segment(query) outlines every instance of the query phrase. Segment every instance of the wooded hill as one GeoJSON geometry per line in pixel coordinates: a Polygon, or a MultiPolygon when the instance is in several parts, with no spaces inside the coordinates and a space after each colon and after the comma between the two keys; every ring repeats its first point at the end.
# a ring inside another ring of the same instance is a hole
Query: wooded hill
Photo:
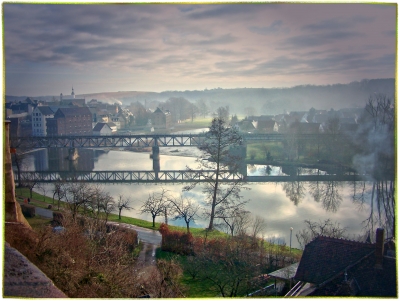
{"type": "MultiPolygon", "coordinates": [[[[89,94],[79,94],[76,98],[85,98],[87,102],[93,99],[104,102],[113,103],[120,103],[124,106],[128,105],[133,102],[139,101],[148,108],[154,107],[159,102],[163,102],[172,97],[181,97],[193,102],[200,99],[206,100],[211,110],[215,110],[221,106],[229,106],[231,114],[241,114],[246,112],[246,108],[251,107],[256,114],[279,114],[285,111],[307,111],[312,107],[319,109],[336,109],[354,107],[364,107],[369,96],[374,93],[383,93],[390,97],[394,97],[395,85],[395,78],[388,79],[365,79],[359,82],[353,82],[346,84],[320,85],[304,85],[287,88],[248,88],[226,89],[221,88],[189,91],[166,91],[158,93],[153,92],[128,91],[95,93],[89,94]]],[[[6,96],[6,100],[25,99],[26,97],[22,97],[6,96]]],[[[50,100],[54,96],[42,96],[33,98],[37,99],[50,100]]],[[[56,95],[56,100],[60,97],[56,95]]]]}

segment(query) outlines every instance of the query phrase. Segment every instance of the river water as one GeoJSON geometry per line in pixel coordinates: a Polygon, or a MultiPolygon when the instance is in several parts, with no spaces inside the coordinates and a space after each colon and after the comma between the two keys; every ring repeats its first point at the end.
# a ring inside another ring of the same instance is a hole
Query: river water
{"type": "MultiPolygon", "coordinates": [[[[241,194],[245,200],[249,200],[245,207],[248,211],[265,219],[267,223],[267,227],[264,233],[264,238],[275,238],[290,244],[290,228],[293,228],[291,247],[299,247],[295,234],[305,227],[304,219],[316,222],[328,219],[328,218],[346,228],[348,233],[355,236],[366,234],[362,223],[368,216],[370,209],[368,203],[361,207],[353,201],[355,183],[343,182],[288,182],[282,183],[255,183],[245,185],[251,190],[243,190],[241,194]],[[324,196],[316,202],[315,195],[317,186],[324,196]]],[[[68,149],[42,149],[30,153],[26,158],[24,165],[26,170],[92,170],[96,171],[117,170],[152,170],[152,161],[149,157],[150,153],[140,153],[121,150],[102,150],[78,149],[79,156],[77,161],[66,160],[68,149]]],[[[162,187],[168,191],[170,195],[177,197],[182,193],[182,188],[187,184],[130,184],[123,183],[119,184],[103,184],[105,189],[116,199],[120,195],[131,198],[131,205],[135,208],[131,211],[123,210],[122,215],[148,220],[152,220],[150,214],[140,214],[140,207],[150,194],[160,192],[162,187]]],[[[189,166],[193,168],[197,166],[196,160],[197,148],[160,148],[160,164],[161,170],[182,170],[189,166]]],[[[200,203],[204,201],[201,184],[185,195],[200,203]]],[[[257,175],[265,174],[265,166],[248,166],[248,175],[257,175]]],[[[199,217],[191,227],[200,227],[205,228],[209,221],[199,217]]],[[[272,167],[271,174],[282,174],[280,167],[272,167]]],[[[47,184],[46,194],[51,197],[53,184],[47,184]]],[[[171,224],[185,225],[182,221],[170,221],[171,224]]],[[[156,221],[162,222],[165,217],[158,217],[156,221]]],[[[40,189],[36,189],[40,193],[44,193],[40,189]]]]}

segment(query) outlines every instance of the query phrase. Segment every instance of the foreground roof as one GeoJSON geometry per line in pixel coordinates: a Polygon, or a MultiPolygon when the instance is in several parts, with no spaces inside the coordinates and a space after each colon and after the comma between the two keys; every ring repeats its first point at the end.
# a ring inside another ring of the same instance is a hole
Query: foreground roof
{"type": "Polygon", "coordinates": [[[307,244],[298,267],[295,277],[296,280],[313,283],[314,284],[320,284],[330,279],[342,271],[347,267],[365,256],[369,255],[374,252],[375,248],[373,244],[359,242],[322,236],[319,236],[311,242],[307,244]]]}

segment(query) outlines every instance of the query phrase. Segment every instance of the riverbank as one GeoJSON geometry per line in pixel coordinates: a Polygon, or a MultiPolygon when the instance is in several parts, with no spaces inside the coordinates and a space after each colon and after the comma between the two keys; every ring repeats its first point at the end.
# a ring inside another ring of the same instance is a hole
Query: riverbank
{"type": "MultiPolygon", "coordinates": [[[[121,219],[119,219],[118,214],[111,213],[108,217],[108,221],[113,222],[126,224],[144,228],[152,230],[158,230],[161,224],[162,223],[156,222],[154,227],[152,226],[152,222],[145,220],[121,215],[121,219]]],[[[32,193],[31,204],[35,206],[40,208],[49,209],[49,205],[52,206],[51,210],[58,212],[58,200],[54,200],[51,198],[42,194],[33,191],[32,193]]],[[[207,237],[211,238],[222,237],[226,237],[226,234],[217,230],[209,231],[205,229],[201,228],[190,228],[192,235],[196,237],[207,237]]],[[[29,189],[25,188],[16,188],[16,198],[19,203],[23,203],[25,198],[26,199],[30,198],[29,189]]],[[[169,228],[174,231],[187,232],[186,227],[177,226],[169,225],[169,228]]],[[[65,202],[60,201],[60,209],[65,206],[65,202]]]]}

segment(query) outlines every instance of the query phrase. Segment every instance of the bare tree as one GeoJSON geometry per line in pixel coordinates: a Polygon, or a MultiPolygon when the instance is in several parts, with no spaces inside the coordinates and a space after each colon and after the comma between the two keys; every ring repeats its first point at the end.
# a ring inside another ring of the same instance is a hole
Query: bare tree
{"type": "MultiPolygon", "coordinates": [[[[208,229],[211,230],[214,228],[214,219],[219,216],[223,216],[224,211],[240,206],[245,203],[240,195],[241,189],[248,189],[243,186],[244,181],[239,179],[229,182],[221,182],[223,173],[230,173],[238,171],[242,160],[241,156],[232,150],[234,148],[242,144],[242,139],[238,132],[233,128],[227,126],[224,119],[214,118],[208,132],[206,134],[206,139],[200,147],[202,154],[197,160],[199,164],[198,169],[209,171],[213,169],[214,173],[202,172],[205,179],[203,190],[207,198],[207,202],[210,206],[212,210],[204,212],[210,218],[208,229]]],[[[195,182],[183,188],[183,191],[188,191],[194,188],[200,182],[195,182]]]]}
{"type": "Polygon", "coordinates": [[[53,199],[53,203],[54,205],[54,200],[56,195],[57,195],[58,205],[58,210],[60,209],[60,205],[61,199],[63,199],[65,196],[65,189],[63,188],[66,183],[62,181],[58,181],[58,182],[53,183],[53,191],[52,189],[53,194],[52,199],[53,199]]]}
{"type": "Polygon", "coordinates": [[[39,185],[38,179],[32,174],[30,173],[26,174],[25,174],[20,178],[20,182],[23,188],[24,187],[25,187],[29,189],[30,198],[32,199],[33,195],[33,189],[39,185]]]}
{"type": "Polygon", "coordinates": [[[262,232],[266,229],[267,225],[266,220],[262,217],[258,215],[255,215],[252,219],[252,234],[251,232],[252,237],[254,240],[262,234],[262,232]]]}
{"type": "Polygon", "coordinates": [[[218,119],[223,119],[226,123],[229,119],[229,106],[222,107],[222,106],[217,109],[217,113],[218,119]]]}
{"type": "Polygon", "coordinates": [[[83,182],[77,182],[75,183],[69,183],[64,186],[66,203],[72,214],[72,219],[75,220],[77,214],[79,209],[89,204],[93,196],[97,193],[95,189],[88,184],[83,182]]]}
{"type": "Polygon", "coordinates": [[[225,215],[219,218],[224,222],[219,226],[222,228],[226,228],[228,233],[232,236],[238,236],[245,235],[249,226],[251,222],[251,216],[249,211],[247,211],[240,207],[236,207],[225,211],[225,215]]]}
{"type": "Polygon", "coordinates": [[[196,105],[198,109],[200,114],[205,118],[208,113],[209,113],[209,109],[207,105],[205,100],[203,99],[198,99],[200,100],[196,100],[196,105]]]}
{"type": "Polygon", "coordinates": [[[327,236],[335,238],[348,238],[346,233],[347,229],[341,227],[339,223],[333,222],[329,219],[325,220],[326,221],[313,222],[309,220],[305,220],[306,228],[300,231],[295,235],[298,241],[301,248],[304,249],[306,244],[307,244],[311,241],[318,236],[322,235],[323,236],[327,236]]]}
{"type": "Polygon", "coordinates": [[[107,224],[108,218],[108,217],[115,209],[116,205],[114,200],[112,196],[107,192],[108,193],[105,193],[102,199],[102,201],[101,208],[105,215],[105,221],[107,224]]]}
{"type": "Polygon", "coordinates": [[[121,217],[121,213],[123,209],[130,210],[134,208],[130,207],[130,202],[131,202],[129,198],[124,198],[124,196],[119,194],[116,206],[117,207],[119,212],[118,218],[120,221],[121,217]]]}
{"type": "Polygon", "coordinates": [[[155,227],[155,218],[160,215],[165,214],[165,210],[167,205],[169,201],[168,200],[167,192],[163,187],[161,193],[155,193],[151,194],[141,207],[141,213],[150,213],[152,217],[153,227],[155,227]]]}
{"type": "Polygon", "coordinates": [[[194,221],[197,216],[197,213],[201,206],[191,199],[183,196],[182,194],[179,199],[177,199],[171,198],[170,201],[176,214],[175,219],[179,219],[181,218],[185,221],[187,229],[187,233],[191,232],[189,226],[190,222],[194,221]]]}

